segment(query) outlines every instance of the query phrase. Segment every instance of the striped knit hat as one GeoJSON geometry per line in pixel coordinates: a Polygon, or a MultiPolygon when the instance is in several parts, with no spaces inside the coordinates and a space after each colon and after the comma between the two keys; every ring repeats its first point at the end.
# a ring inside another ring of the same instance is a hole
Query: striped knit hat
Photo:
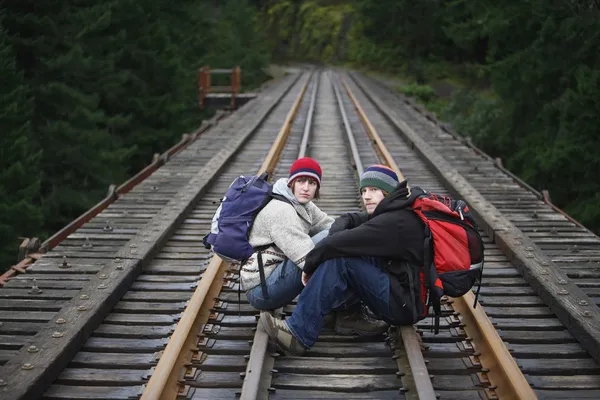
{"type": "Polygon", "coordinates": [[[316,180],[319,188],[321,184],[321,179],[322,173],[320,165],[313,159],[308,157],[304,157],[297,160],[293,163],[290,169],[289,182],[301,177],[308,177],[312,178],[316,180]]]}
{"type": "Polygon", "coordinates": [[[361,192],[364,187],[375,187],[380,189],[385,192],[390,193],[394,191],[399,183],[397,175],[391,168],[383,165],[373,165],[365,169],[360,179],[360,188],[361,192]]]}

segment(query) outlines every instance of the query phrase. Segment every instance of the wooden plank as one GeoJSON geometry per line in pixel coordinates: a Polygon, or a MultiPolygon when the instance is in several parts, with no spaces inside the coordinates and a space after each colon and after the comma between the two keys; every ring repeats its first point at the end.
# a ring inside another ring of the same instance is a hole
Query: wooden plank
{"type": "Polygon", "coordinates": [[[129,325],[172,325],[177,321],[177,317],[175,315],[155,314],[139,314],[119,313],[113,312],[107,316],[103,322],[107,323],[129,325]]]}
{"type": "Polygon", "coordinates": [[[586,399],[597,400],[598,398],[598,390],[563,390],[541,390],[537,389],[536,393],[540,399],[548,399],[552,398],[557,399],[573,399],[582,400],[586,399]]]}
{"type": "Polygon", "coordinates": [[[506,330],[513,330],[526,331],[539,330],[543,331],[554,330],[560,330],[564,329],[564,325],[556,318],[521,318],[517,319],[509,318],[492,318],[492,322],[497,329],[506,330]]]}
{"type": "Polygon", "coordinates": [[[3,321],[17,321],[40,322],[45,322],[50,320],[57,313],[52,311],[30,311],[26,312],[18,311],[14,311],[4,310],[0,315],[0,319],[3,321]]]}
{"type": "Polygon", "coordinates": [[[584,358],[588,357],[588,353],[583,349],[579,343],[568,343],[566,344],[546,344],[539,346],[533,346],[530,344],[511,344],[507,345],[512,355],[516,358],[534,358],[584,358]]]}
{"type": "Polygon", "coordinates": [[[154,325],[150,326],[130,326],[107,324],[102,324],[94,331],[94,335],[98,337],[120,337],[148,339],[159,338],[163,338],[170,335],[174,329],[174,325],[168,326],[158,326],[154,325]]]}
{"type": "Polygon", "coordinates": [[[326,375],[331,373],[342,374],[395,374],[398,369],[398,365],[391,357],[383,358],[368,357],[358,358],[345,358],[341,361],[339,358],[327,357],[320,357],[317,362],[314,358],[304,357],[292,357],[288,356],[277,360],[276,367],[280,373],[304,374],[309,373],[326,375]]]}
{"type": "Polygon", "coordinates": [[[118,366],[119,368],[142,369],[148,369],[157,364],[157,361],[154,353],[109,353],[91,352],[79,351],[69,364],[70,367],[75,368],[90,368],[94,369],[111,368],[118,366]]]}
{"type": "Polygon", "coordinates": [[[485,309],[486,314],[491,317],[498,317],[507,315],[515,318],[522,317],[536,317],[534,316],[546,317],[555,315],[550,311],[550,309],[544,306],[536,307],[498,307],[486,306],[485,309]]]}
{"type": "Polygon", "coordinates": [[[565,359],[530,359],[524,358],[517,361],[518,364],[525,374],[542,375],[551,375],[572,376],[572,374],[590,375],[594,375],[598,376],[600,373],[600,367],[592,358],[580,359],[565,359]]]}
{"type": "Polygon", "coordinates": [[[146,378],[148,371],[144,369],[142,370],[114,369],[66,368],[59,376],[56,381],[57,384],[68,385],[97,385],[124,386],[142,384],[146,382],[146,378]]]}
{"type": "Polygon", "coordinates": [[[34,335],[46,324],[38,322],[2,322],[0,325],[0,334],[6,334],[29,335],[34,335]]]}
{"type": "Polygon", "coordinates": [[[0,365],[4,364],[9,360],[13,358],[17,353],[17,351],[15,350],[10,350],[0,349],[0,365]]]}
{"type": "Polygon", "coordinates": [[[394,374],[385,375],[383,374],[376,375],[364,374],[350,375],[331,374],[327,375],[278,373],[273,375],[272,386],[278,389],[300,389],[309,388],[312,390],[326,390],[342,392],[369,392],[375,390],[398,390],[402,385],[400,378],[394,374]]]}
{"type": "Polygon", "coordinates": [[[24,275],[18,275],[10,280],[12,281],[16,280],[18,281],[20,280],[29,281],[33,279],[46,281],[59,280],[72,280],[87,281],[91,278],[92,274],[64,274],[56,275],[40,273],[32,273],[28,269],[28,273],[24,275]]]}
{"type": "Polygon", "coordinates": [[[158,351],[163,350],[168,341],[168,338],[155,339],[121,338],[112,338],[90,337],[82,347],[86,351],[115,352],[131,353],[148,352],[152,353],[158,351]]]}
{"type": "Polygon", "coordinates": [[[241,355],[209,355],[205,354],[200,362],[192,360],[193,365],[206,371],[231,371],[236,372],[243,371],[246,367],[247,361],[245,357],[241,355]]]}
{"type": "Polygon", "coordinates": [[[165,303],[135,302],[121,301],[113,308],[113,312],[120,313],[126,312],[129,313],[167,313],[174,314],[181,313],[185,308],[186,302],[171,303],[173,302],[165,303]]]}
{"type": "Polygon", "coordinates": [[[197,375],[193,381],[186,381],[191,387],[210,388],[241,388],[242,384],[242,380],[240,373],[244,370],[236,372],[224,372],[202,371],[197,375]]]}
{"type": "Polygon", "coordinates": [[[547,305],[537,296],[523,296],[506,298],[502,297],[489,296],[485,298],[481,297],[478,301],[485,306],[486,310],[490,306],[499,307],[522,306],[526,307],[530,307],[535,306],[535,307],[547,305]]]}
{"type": "MultiPolygon", "coordinates": [[[[341,400],[386,400],[399,399],[399,394],[398,390],[373,390],[369,392],[351,393],[344,392],[342,393],[323,390],[313,390],[309,387],[298,390],[294,390],[278,389],[268,395],[270,400],[285,400],[289,399],[308,400],[320,400],[324,399],[341,400]]],[[[204,398],[217,399],[216,397],[194,397],[195,400],[204,398]]],[[[473,398],[473,400],[480,400],[479,396],[473,398]]],[[[443,399],[449,399],[449,397],[443,397],[443,399]]]]}
{"type": "Polygon", "coordinates": [[[31,336],[23,335],[0,335],[0,349],[15,350],[19,349],[24,345],[28,343],[31,336]]]}
{"type": "Polygon", "coordinates": [[[520,330],[518,331],[502,330],[500,333],[502,340],[508,343],[534,344],[555,343],[576,343],[576,339],[566,330],[558,331],[524,331],[520,330]]]}
{"type": "Polygon", "coordinates": [[[3,287],[0,291],[0,299],[4,300],[5,299],[29,299],[62,300],[70,300],[79,291],[75,290],[51,290],[53,289],[44,290],[40,293],[29,293],[29,289],[23,288],[17,288],[3,287]]]}
{"type": "MultiPolygon", "coordinates": [[[[552,390],[560,389],[564,390],[583,389],[589,389],[600,390],[600,376],[596,375],[586,375],[570,376],[558,375],[556,376],[533,376],[529,377],[530,381],[536,388],[543,389],[554,389],[552,390]]],[[[574,398],[579,399],[577,392],[573,391],[570,398],[574,398]]]]}
{"type": "MultiPolygon", "coordinates": [[[[47,289],[58,290],[62,290],[66,289],[71,290],[80,290],[86,285],[87,281],[83,281],[79,280],[72,281],[67,279],[59,280],[52,280],[36,279],[34,283],[33,279],[12,279],[6,287],[12,289],[19,288],[23,288],[29,290],[35,285],[40,289],[44,291],[47,289]]],[[[88,279],[88,281],[90,277],[88,274],[88,279]]]]}
{"type": "Polygon", "coordinates": [[[0,303],[0,310],[29,311],[33,311],[37,310],[44,311],[58,311],[62,306],[65,302],[58,300],[49,300],[27,299],[3,299],[0,303]]]}
{"type": "MultiPolygon", "coordinates": [[[[149,301],[155,301],[158,296],[156,292],[151,292],[129,291],[123,296],[123,300],[128,301],[138,301],[142,302],[149,301]]],[[[177,302],[188,301],[191,297],[189,292],[160,292],[160,298],[161,302],[177,302]]]]}

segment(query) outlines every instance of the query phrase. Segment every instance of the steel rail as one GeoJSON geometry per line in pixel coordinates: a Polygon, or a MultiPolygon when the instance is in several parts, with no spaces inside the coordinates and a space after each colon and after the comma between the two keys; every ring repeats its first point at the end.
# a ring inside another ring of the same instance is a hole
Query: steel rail
{"type": "MultiPolygon", "coordinates": [[[[197,340],[197,333],[202,324],[208,320],[208,313],[199,311],[203,309],[209,311],[206,301],[210,292],[216,291],[216,295],[220,286],[220,279],[224,274],[228,264],[215,255],[211,260],[171,337],[141,396],[141,400],[160,399],[175,399],[182,388],[179,376],[180,368],[184,368],[191,360],[197,340]]],[[[291,124],[293,120],[312,77],[312,73],[304,84],[294,104],[288,113],[285,121],[275,141],[271,147],[266,158],[257,174],[271,173],[278,160],[290,131],[291,124]]]]}
{"type": "Polygon", "coordinates": [[[359,155],[358,149],[355,138],[352,134],[352,130],[344,107],[338,87],[332,79],[332,83],[334,91],[340,112],[342,116],[344,126],[347,136],[350,147],[351,152],[354,166],[359,177],[363,173],[364,169],[362,162],[359,155]]]}
{"type": "MultiPolygon", "coordinates": [[[[263,369],[268,349],[269,336],[260,323],[258,324],[253,338],[251,351],[246,368],[240,396],[240,400],[253,400],[259,398],[259,391],[261,387],[261,381],[263,378],[263,369]]],[[[316,96],[319,86],[319,79],[320,73],[317,74],[311,96],[307,118],[305,122],[304,130],[298,155],[298,158],[305,157],[307,149],[308,142],[312,127],[316,96]]],[[[272,169],[276,166],[272,164],[272,169]]]]}
{"type": "Polygon", "coordinates": [[[308,113],[301,142],[299,150],[298,158],[305,157],[307,150],[312,124],[313,117],[316,99],[316,95],[318,90],[318,86],[320,71],[318,76],[317,76],[314,90],[312,92],[308,113]]]}
{"type": "MultiPolygon", "coordinates": [[[[482,367],[486,369],[490,381],[497,394],[507,398],[528,400],[538,398],[529,384],[485,312],[483,307],[478,303],[477,309],[473,308],[474,295],[471,291],[458,298],[453,298],[450,305],[461,315],[466,326],[463,328],[467,333],[472,344],[477,349],[482,367]]],[[[398,168],[392,159],[393,164],[388,165],[397,172],[398,168]]],[[[384,110],[377,108],[385,115],[384,110]]]]}
{"type": "MultiPolygon", "coordinates": [[[[401,326],[397,327],[397,334],[401,337],[409,361],[411,373],[419,399],[435,399],[436,397],[427,367],[420,348],[418,335],[413,326],[401,326]]],[[[401,171],[383,142],[358,101],[345,81],[342,78],[342,83],[347,93],[362,121],[368,135],[372,140],[378,152],[382,157],[385,164],[389,167],[393,169],[401,180],[405,179],[401,171]]],[[[363,169],[356,169],[359,175],[363,173],[363,169]]],[[[402,368],[398,359],[400,371],[402,368]]],[[[353,135],[347,131],[349,137],[353,135]]]]}

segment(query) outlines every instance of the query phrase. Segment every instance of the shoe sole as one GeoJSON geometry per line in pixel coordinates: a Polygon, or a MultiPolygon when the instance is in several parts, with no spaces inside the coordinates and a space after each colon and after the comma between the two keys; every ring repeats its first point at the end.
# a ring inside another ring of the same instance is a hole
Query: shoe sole
{"type": "Polygon", "coordinates": [[[271,339],[275,342],[277,348],[287,356],[300,356],[305,353],[297,354],[287,350],[278,340],[276,334],[267,320],[268,319],[261,314],[259,319],[259,323],[263,328],[271,339]]]}

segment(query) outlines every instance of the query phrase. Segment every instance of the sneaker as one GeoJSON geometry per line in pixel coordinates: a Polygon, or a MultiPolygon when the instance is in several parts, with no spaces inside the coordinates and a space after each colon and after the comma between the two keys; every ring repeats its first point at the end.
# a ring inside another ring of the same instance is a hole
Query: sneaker
{"type": "Polygon", "coordinates": [[[271,339],[273,339],[279,348],[287,355],[303,355],[306,350],[302,344],[298,341],[289,328],[285,320],[278,319],[274,317],[268,312],[261,312],[260,315],[259,322],[265,330],[271,339]]]}
{"type": "Polygon", "coordinates": [[[389,324],[384,321],[376,319],[370,312],[367,307],[362,304],[360,307],[354,307],[351,309],[337,312],[335,329],[336,333],[343,335],[348,335],[371,336],[383,334],[388,330],[389,324]]]}

